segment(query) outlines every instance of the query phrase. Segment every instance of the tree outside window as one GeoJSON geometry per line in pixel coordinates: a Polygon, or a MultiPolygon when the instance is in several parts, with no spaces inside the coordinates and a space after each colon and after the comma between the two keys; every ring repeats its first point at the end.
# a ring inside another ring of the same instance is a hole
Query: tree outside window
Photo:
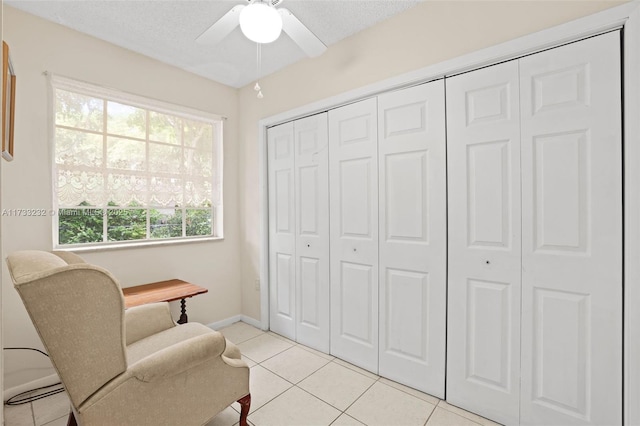
{"type": "Polygon", "coordinates": [[[156,240],[169,240],[220,236],[221,222],[217,216],[221,211],[221,120],[194,117],[181,114],[177,106],[175,112],[167,112],[165,108],[156,110],[129,100],[121,101],[115,96],[97,96],[91,89],[86,92],[54,84],[55,112],[55,175],[57,179],[54,196],[57,203],[58,213],[55,218],[59,246],[104,244],[156,240]]]}

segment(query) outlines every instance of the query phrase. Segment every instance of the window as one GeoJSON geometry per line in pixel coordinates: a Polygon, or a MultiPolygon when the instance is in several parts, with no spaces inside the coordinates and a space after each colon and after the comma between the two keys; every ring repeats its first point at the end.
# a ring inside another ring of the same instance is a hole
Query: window
{"type": "Polygon", "coordinates": [[[58,247],[96,246],[155,241],[168,241],[201,238],[222,237],[222,121],[219,117],[53,76],[52,80],[54,108],[54,212],[54,237],[58,247]]]}

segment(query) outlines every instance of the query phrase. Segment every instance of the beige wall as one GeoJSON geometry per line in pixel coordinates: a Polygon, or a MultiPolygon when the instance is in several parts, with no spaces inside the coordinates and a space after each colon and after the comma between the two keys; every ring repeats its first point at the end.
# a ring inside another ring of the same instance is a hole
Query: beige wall
{"type": "MultiPolygon", "coordinates": [[[[188,300],[189,319],[209,324],[241,313],[239,257],[237,112],[238,108],[237,90],[227,87],[11,8],[4,7],[4,37],[9,44],[18,79],[15,146],[15,161],[2,164],[2,207],[6,209],[21,208],[51,208],[52,191],[48,117],[48,82],[42,71],[49,72],[230,117],[225,124],[225,192],[225,241],[175,245],[140,249],[112,250],[82,255],[90,262],[107,268],[119,278],[124,286],[176,277],[208,287],[210,293],[188,300]]],[[[52,218],[31,218],[3,217],[2,250],[5,255],[20,249],[52,250],[52,218]]],[[[3,260],[4,278],[2,284],[2,312],[4,319],[4,346],[41,347],[39,340],[7,274],[3,260]]],[[[5,388],[10,388],[53,373],[47,360],[39,354],[5,352],[5,388]]]]}
{"type": "Polygon", "coordinates": [[[255,279],[259,277],[260,247],[260,187],[257,133],[259,119],[283,112],[335,95],[509,40],[603,10],[621,3],[608,1],[478,1],[429,1],[331,46],[322,56],[299,62],[262,80],[261,84],[265,97],[261,100],[256,99],[252,84],[240,90],[240,102],[242,114],[239,118],[240,144],[240,187],[242,191],[240,199],[242,251],[242,308],[244,315],[260,319],[260,292],[255,290],[255,279]]]}

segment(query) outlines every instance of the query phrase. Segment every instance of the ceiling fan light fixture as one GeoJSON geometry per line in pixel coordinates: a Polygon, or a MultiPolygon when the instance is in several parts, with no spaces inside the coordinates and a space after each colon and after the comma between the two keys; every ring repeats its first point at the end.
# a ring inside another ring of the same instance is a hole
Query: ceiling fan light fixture
{"type": "Polygon", "coordinates": [[[262,2],[254,2],[243,8],[239,17],[240,26],[243,33],[248,39],[255,42],[264,44],[273,42],[278,38],[282,30],[282,18],[275,8],[269,6],[262,2]]]}

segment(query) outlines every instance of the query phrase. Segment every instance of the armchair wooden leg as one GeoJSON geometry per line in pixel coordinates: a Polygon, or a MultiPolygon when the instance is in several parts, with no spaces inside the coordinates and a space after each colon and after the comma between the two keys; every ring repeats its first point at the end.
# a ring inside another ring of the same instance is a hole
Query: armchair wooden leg
{"type": "Polygon", "coordinates": [[[72,410],[69,414],[68,420],[67,422],[67,426],[77,426],[77,423],[73,412],[72,410]]]}
{"type": "Polygon", "coordinates": [[[251,395],[249,394],[237,401],[240,404],[241,408],[239,426],[248,426],[247,419],[248,414],[250,409],[251,401],[251,395]]]}

